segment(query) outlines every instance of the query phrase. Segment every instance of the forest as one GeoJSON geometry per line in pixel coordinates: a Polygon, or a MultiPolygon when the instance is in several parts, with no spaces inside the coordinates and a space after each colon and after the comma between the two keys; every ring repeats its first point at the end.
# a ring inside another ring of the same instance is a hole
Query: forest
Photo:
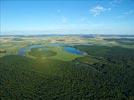
{"type": "MultiPolygon", "coordinates": [[[[133,100],[134,98],[134,58],[134,48],[126,48],[118,46],[113,46],[111,47],[97,44],[91,45],[86,45],[80,44],[78,45],[73,45],[72,47],[81,51],[86,52],[86,55],[82,56],[77,56],[65,53],[65,51],[61,51],[64,47],[56,46],[51,46],[47,48],[31,48],[31,51],[28,51],[25,56],[13,54],[8,54],[0,57],[0,94],[1,100],[133,100]],[[70,56],[71,58],[68,57],[65,61],[63,57],[64,56],[70,56]],[[64,52],[62,56],[57,53],[59,49],[60,53],[64,52]],[[52,57],[56,55],[60,56],[52,57]],[[53,48],[53,52],[51,48],[53,48]],[[56,59],[59,57],[60,59],[56,59]]],[[[107,40],[110,41],[112,40],[107,40]]]]}

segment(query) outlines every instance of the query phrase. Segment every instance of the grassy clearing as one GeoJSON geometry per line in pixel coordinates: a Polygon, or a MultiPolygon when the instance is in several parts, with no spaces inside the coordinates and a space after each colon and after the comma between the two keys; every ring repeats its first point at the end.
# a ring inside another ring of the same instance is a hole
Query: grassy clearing
{"type": "Polygon", "coordinates": [[[84,56],[86,57],[81,57],[77,58],[78,61],[83,63],[90,64],[98,63],[100,61],[98,60],[97,59],[90,56],[84,56]]]}
{"type": "Polygon", "coordinates": [[[44,58],[50,57],[56,55],[56,52],[50,50],[38,48],[33,48],[33,50],[32,48],[30,52],[27,53],[30,55],[34,57],[41,58],[46,57],[44,58]]]}
{"type": "Polygon", "coordinates": [[[57,47],[51,47],[51,50],[55,51],[57,54],[54,56],[50,57],[50,59],[54,59],[66,61],[70,61],[73,60],[78,57],[82,57],[80,56],[82,55],[72,54],[68,52],[64,51],[64,48],[59,46],[57,47]]]}
{"type": "Polygon", "coordinates": [[[73,54],[68,52],[64,50],[64,47],[60,46],[45,46],[45,48],[35,48],[30,51],[31,52],[26,53],[26,57],[27,56],[31,58],[41,59],[39,58],[43,59],[49,59],[56,60],[69,61],[73,60],[78,57],[82,57],[82,55],[73,54]]]}

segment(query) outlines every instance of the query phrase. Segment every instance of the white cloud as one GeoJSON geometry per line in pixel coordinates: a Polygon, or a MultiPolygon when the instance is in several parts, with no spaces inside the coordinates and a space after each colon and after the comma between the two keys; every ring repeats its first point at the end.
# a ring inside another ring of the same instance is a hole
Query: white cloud
{"type": "Polygon", "coordinates": [[[100,15],[102,12],[111,10],[111,8],[105,8],[102,6],[98,5],[90,9],[91,14],[94,16],[100,15]]]}

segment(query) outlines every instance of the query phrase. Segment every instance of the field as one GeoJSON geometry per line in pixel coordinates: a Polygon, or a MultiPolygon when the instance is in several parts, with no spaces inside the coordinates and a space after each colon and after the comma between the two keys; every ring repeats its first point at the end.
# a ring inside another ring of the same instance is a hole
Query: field
{"type": "Polygon", "coordinates": [[[130,37],[118,36],[114,36],[94,35],[93,37],[89,35],[51,35],[53,36],[46,35],[41,36],[0,36],[0,96],[1,100],[134,100],[134,38],[130,37]]]}

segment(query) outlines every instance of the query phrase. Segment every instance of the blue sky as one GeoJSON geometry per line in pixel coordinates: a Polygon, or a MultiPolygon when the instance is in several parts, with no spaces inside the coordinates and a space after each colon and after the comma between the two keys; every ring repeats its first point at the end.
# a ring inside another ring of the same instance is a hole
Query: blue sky
{"type": "Polygon", "coordinates": [[[0,0],[0,29],[1,33],[7,34],[11,33],[12,34],[42,34],[40,33],[53,34],[134,34],[134,0],[0,0]]]}

